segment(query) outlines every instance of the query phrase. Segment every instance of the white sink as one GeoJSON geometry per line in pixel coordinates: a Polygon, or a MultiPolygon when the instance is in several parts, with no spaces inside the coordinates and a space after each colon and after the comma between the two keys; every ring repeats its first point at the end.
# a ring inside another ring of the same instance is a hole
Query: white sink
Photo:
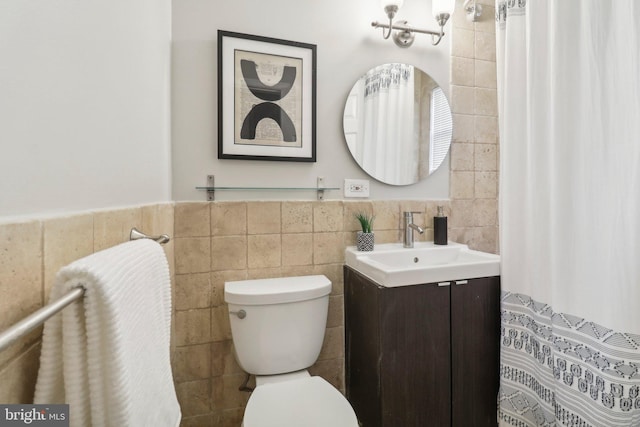
{"type": "Polygon", "coordinates": [[[500,259],[499,255],[482,252],[469,249],[467,245],[451,242],[447,245],[435,245],[431,242],[415,242],[414,248],[404,248],[402,243],[384,244],[376,244],[374,251],[363,252],[357,251],[355,246],[346,248],[345,256],[347,265],[381,285],[387,287],[392,287],[496,276],[500,275],[500,259]]]}

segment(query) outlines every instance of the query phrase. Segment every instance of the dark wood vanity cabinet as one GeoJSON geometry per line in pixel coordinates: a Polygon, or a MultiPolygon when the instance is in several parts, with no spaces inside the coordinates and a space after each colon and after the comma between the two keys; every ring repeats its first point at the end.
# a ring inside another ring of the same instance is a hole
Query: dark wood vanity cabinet
{"type": "Polygon", "coordinates": [[[349,267],[344,266],[346,389],[347,397],[363,427],[446,427],[495,427],[497,423],[497,397],[499,380],[500,290],[500,277],[494,277],[389,288],[382,287],[349,267]]]}

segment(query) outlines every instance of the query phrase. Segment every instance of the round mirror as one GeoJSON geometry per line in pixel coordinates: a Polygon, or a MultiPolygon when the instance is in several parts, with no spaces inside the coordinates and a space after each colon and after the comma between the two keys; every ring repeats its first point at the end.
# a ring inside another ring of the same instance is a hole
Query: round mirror
{"type": "Polygon", "coordinates": [[[416,183],[437,170],[444,160],[449,150],[452,134],[452,117],[449,104],[443,91],[429,75],[414,66],[400,63],[389,63],[373,67],[355,83],[346,101],[343,119],[343,125],[346,142],[353,157],[361,168],[374,179],[393,185],[407,185],[416,183]]]}

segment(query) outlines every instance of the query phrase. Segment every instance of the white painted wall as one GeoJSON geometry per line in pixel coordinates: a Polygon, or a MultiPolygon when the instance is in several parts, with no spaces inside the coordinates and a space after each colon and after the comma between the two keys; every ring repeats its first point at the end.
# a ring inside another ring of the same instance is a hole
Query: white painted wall
{"type": "MultiPolygon", "coordinates": [[[[240,0],[228,1],[206,0],[173,0],[172,104],[172,138],[173,200],[204,200],[204,193],[194,190],[196,186],[206,185],[206,174],[215,174],[217,186],[315,186],[317,176],[325,176],[325,185],[343,187],[344,178],[368,179],[352,158],[347,148],[342,129],[342,118],[344,103],[354,82],[372,66],[388,62],[407,62],[429,73],[448,94],[451,33],[436,47],[432,46],[429,36],[419,35],[411,49],[401,49],[390,40],[382,40],[381,30],[374,30],[370,25],[371,21],[386,19],[378,0],[240,0]],[[317,44],[317,163],[310,163],[234,160],[217,160],[217,33],[218,29],[317,44]]],[[[371,179],[371,199],[448,199],[448,158],[447,165],[419,184],[402,187],[389,186],[371,179]]],[[[398,19],[406,19],[416,27],[436,29],[429,0],[407,0],[398,14],[398,19]]],[[[314,194],[271,192],[251,193],[239,192],[217,192],[216,199],[315,198],[314,194]]],[[[337,199],[343,198],[341,190],[326,193],[326,198],[337,199]]],[[[451,22],[444,29],[450,33],[451,22]]]]}
{"type": "MultiPolygon", "coordinates": [[[[414,46],[403,51],[370,27],[370,21],[384,19],[378,1],[240,0],[225,2],[210,0],[155,0],[77,2],[72,0],[22,0],[0,2],[0,218],[60,213],[175,200],[204,200],[204,195],[193,188],[204,183],[206,174],[215,174],[219,185],[276,186],[315,185],[316,176],[324,176],[327,185],[342,187],[343,178],[368,178],[353,161],[346,147],[342,131],[342,106],[354,81],[370,67],[384,62],[403,61],[417,66],[432,75],[445,90],[449,88],[449,36],[437,48],[430,45],[429,37],[419,35],[414,46]],[[317,163],[267,162],[217,159],[216,30],[221,29],[312,43],[318,45],[317,163]],[[170,79],[170,54],[174,76],[170,79]],[[173,98],[170,111],[169,90],[173,98]],[[170,139],[170,115],[173,132],[170,139]]],[[[448,167],[419,184],[406,187],[393,187],[371,180],[372,199],[448,198],[448,167]]],[[[407,0],[398,16],[422,27],[435,28],[428,1],[407,0]]],[[[312,198],[314,194],[250,193],[219,193],[217,198],[312,198]]],[[[341,192],[330,192],[327,198],[342,198],[341,192]]]]}
{"type": "Polygon", "coordinates": [[[170,185],[170,66],[171,0],[98,0],[86,1],[64,0],[0,0],[0,217],[34,215],[159,202],[171,200],[170,185]]]}

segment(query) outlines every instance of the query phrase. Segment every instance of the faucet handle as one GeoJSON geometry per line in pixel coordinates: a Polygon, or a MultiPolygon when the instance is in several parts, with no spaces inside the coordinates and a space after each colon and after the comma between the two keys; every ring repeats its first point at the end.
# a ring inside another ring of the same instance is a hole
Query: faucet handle
{"type": "Polygon", "coordinates": [[[407,218],[412,218],[413,214],[420,214],[424,212],[420,211],[404,211],[404,216],[407,218]]]}

